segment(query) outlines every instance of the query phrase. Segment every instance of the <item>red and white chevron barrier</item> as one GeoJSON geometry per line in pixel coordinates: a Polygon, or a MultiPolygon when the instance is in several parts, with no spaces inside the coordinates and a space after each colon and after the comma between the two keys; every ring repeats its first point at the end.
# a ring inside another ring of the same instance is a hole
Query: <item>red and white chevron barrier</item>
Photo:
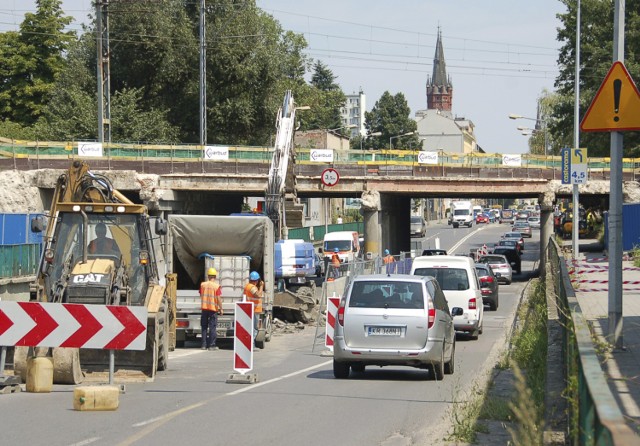
{"type": "Polygon", "coordinates": [[[326,326],[325,329],[326,336],[325,337],[325,346],[332,350],[333,350],[334,340],[334,334],[336,319],[337,312],[340,302],[341,297],[334,297],[336,296],[327,298],[326,326]]]}
{"type": "Polygon", "coordinates": [[[253,324],[254,306],[253,302],[236,302],[235,307],[234,346],[234,370],[243,375],[253,369],[253,324]]]}
{"type": "Polygon", "coordinates": [[[26,302],[0,301],[0,346],[64,347],[121,350],[144,350],[146,346],[147,310],[143,307],[26,302]]]}

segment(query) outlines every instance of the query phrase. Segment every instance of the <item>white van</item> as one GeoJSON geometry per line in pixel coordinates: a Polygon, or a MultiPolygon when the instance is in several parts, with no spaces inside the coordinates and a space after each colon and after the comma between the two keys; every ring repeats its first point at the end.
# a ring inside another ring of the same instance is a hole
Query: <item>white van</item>
{"type": "Polygon", "coordinates": [[[452,202],[451,204],[452,224],[455,229],[463,225],[471,228],[474,220],[472,210],[471,202],[467,201],[459,201],[457,202],[452,202]]]}
{"type": "Polygon", "coordinates": [[[336,248],[338,249],[338,254],[342,263],[354,261],[360,257],[360,250],[359,235],[357,231],[338,231],[325,234],[323,244],[323,248],[324,258],[329,261],[336,248]]]}
{"type": "Polygon", "coordinates": [[[456,331],[468,333],[475,340],[483,330],[483,320],[484,308],[481,291],[473,259],[465,256],[421,256],[414,259],[412,264],[411,275],[432,276],[436,278],[448,302],[449,308],[460,307],[464,310],[463,314],[454,317],[454,326],[456,331]]]}

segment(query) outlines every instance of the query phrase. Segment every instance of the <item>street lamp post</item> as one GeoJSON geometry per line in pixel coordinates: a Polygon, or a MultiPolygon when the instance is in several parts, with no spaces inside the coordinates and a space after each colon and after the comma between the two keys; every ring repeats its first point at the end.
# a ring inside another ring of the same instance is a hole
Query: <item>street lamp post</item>
{"type": "Polygon", "coordinates": [[[382,132],[373,132],[364,137],[361,136],[360,141],[360,149],[362,152],[363,148],[363,140],[372,137],[377,136],[381,136],[382,134],[382,132]]]}
{"type": "Polygon", "coordinates": [[[328,135],[330,132],[334,132],[338,130],[345,129],[349,129],[357,127],[355,124],[351,124],[339,127],[330,129],[325,129],[325,148],[328,148],[328,135]]]}
{"type": "Polygon", "coordinates": [[[400,135],[392,136],[389,139],[389,149],[392,149],[392,140],[395,139],[402,137],[407,136],[413,135],[417,133],[416,131],[411,131],[413,132],[408,132],[400,135]]]}
{"type": "MultiPolygon", "coordinates": [[[[543,151],[545,156],[548,155],[548,142],[547,125],[547,121],[543,119],[533,118],[527,117],[520,115],[514,114],[510,114],[509,119],[515,120],[520,119],[531,120],[536,122],[540,122],[542,125],[542,129],[544,140],[544,149],[543,151]]],[[[528,134],[523,132],[527,131],[531,131],[532,135],[533,134],[540,130],[536,129],[532,129],[525,127],[518,127],[516,128],[524,133],[521,134],[526,135],[528,134]]]]}

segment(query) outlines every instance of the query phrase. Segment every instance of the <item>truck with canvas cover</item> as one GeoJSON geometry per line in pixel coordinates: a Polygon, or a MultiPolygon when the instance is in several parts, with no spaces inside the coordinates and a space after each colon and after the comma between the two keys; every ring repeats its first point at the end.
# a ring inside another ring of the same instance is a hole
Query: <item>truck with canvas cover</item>
{"type": "MultiPolygon", "coordinates": [[[[115,352],[115,370],[140,370],[152,380],[157,370],[167,369],[168,353],[175,341],[174,294],[175,276],[163,276],[164,262],[157,235],[166,233],[166,222],[159,219],[155,221],[155,235],[151,229],[151,219],[144,205],[134,203],[114,188],[108,178],[90,171],[86,162],[74,161],[71,167],[58,178],[48,219],[41,215],[32,221],[32,231],[37,232],[45,231],[43,253],[35,282],[30,285],[30,300],[40,302],[111,305],[144,306],[148,312],[146,349],[142,351],[119,350],[115,352]]],[[[14,356],[14,368],[25,377],[28,356],[45,354],[53,357],[54,383],[76,384],[82,381],[84,371],[106,371],[109,366],[109,354],[107,350],[63,348],[49,349],[17,347],[14,356]]]]}
{"type": "Polygon", "coordinates": [[[169,227],[167,245],[168,267],[170,271],[177,274],[177,342],[179,346],[184,345],[185,341],[194,339],[201,334],[200,321],[200,305],[199,286],[205,279],[205,273],[211,266],[219,272],[217,278],[221,286],[223,314],[218,317],[216,334],[219,339],[233,338],[234,334],[233,326],[235,303],[243,300],[244,287],[249,279],[250,271],[257,271],[265,282],[263,304],[263,312],[260,318],[260,328],[255,339],[255,345],[259,348],[264,348],[264,343],[270,340],[272,333],[272,318],[274,302],[274,237],[272,221],[266,216],[257,216],[168,215],[169,227]]]}

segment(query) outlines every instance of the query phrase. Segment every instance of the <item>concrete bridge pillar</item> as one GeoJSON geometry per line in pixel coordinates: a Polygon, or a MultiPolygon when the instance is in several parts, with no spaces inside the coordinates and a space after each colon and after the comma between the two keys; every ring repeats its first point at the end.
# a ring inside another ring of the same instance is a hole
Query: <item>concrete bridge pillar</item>
{"type": "Polygon", "coordinates": [[[555,194],[551,193],[547,193],[540,196],[538,200],[540,207],[540,253],[539,260],[540,258],[539,269],[541,278],[544,278],[545,272],[545,267],[544,263],[546,259],[546,251],[549,243],[549,239],[554,233],[554,228],[553,224],[554,220],[553,211],[554,208],[553,203],[555,200],[555,194]]]}
{"type": "Polygon", "coordinates": [[[393,254],[397,254],[402,251],[406,252],[410,250],[410,211],[411,199],[407,197],[381,195],[376,191],[365,191],[362,196],[362,209],[364,220],[365,253],[371,252],[373,256],[381,256],[386,248],[393,254]]]}
{"type": "Polygon", "coordinates": [[[365,254],[370,253],[373,257],[381,255],[382,251],[381,246],[381,230],[379,218],[381,207],[380,196],[377,191],[365,191],[362,195],[361,210],[363,214],[364,222],[364,250],[365,254]]]}

